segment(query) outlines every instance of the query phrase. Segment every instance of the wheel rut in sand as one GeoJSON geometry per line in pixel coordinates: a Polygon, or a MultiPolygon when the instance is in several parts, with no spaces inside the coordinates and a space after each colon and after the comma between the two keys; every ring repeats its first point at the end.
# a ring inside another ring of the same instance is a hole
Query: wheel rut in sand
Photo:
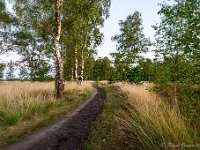
{"type": "Polygon", "coordinates": [[[20,142],[7,147],[6,150],[72,150],[83,149],[84,142],[87,140],[89,135],[92,124],[94,122],[98,115],[103,109],[104,102],[106,98],[106,94],[104,90],[97,86],[95,86],[95,88],[94,92],[90,98],[78,108],[69,115],[66,117],[61,119],[54,123],[49,127],[45,128],[38,132],[34,134],[30,135],[26,137],[20,142]]]}

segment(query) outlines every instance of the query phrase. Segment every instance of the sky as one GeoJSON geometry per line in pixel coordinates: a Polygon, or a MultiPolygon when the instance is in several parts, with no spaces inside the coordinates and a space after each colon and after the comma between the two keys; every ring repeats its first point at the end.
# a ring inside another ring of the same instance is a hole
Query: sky
{"type": "MultiPolygon", "coordinates": [[[[119,34],[119,20],[125,20],[128,15],[133,14],[135,10],[139,11],[142,15],[143,25],[144,29],[144,33],[146,37],[150,37],[151,40],[154,41],[154,33],[155,35],[154,29],[150,26],[154,25],[160,21],[159,18],[158,12],[160,9],[158,3],[162,3],[162,0],[112,0],[112,2],[110,12],[110,16],[105,22],[104,26],[101,31],[104,33],[104,38],[103,43],[98,49],[98,56],[103,57],[111,55],[109,54],[116,51],[116,43],[111,41],[111,37],[119,34]]],[[[154,54],[155,53],[152,52],[145,54],[146,59],[147,58],[154,58],[154,54]]]]}

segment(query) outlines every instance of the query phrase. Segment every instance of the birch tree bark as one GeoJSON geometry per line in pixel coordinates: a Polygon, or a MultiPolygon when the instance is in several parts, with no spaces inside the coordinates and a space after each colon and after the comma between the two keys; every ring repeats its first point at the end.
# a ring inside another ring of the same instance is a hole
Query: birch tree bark
{"type": "Polygon", "coordinates": [[[84,79],[84,68],[85,64],[84,55],[84,51],[87,47],[88,41],[88,36],[86,35],[85,43],[84,44],[81,51],[81,68],[80,81],[81,79],[80,83],[82,84],[82,83],[84,79]]]}
{"type": "Polygon", "coordinates": [[[56,29],[56,33],[54,41],[55,51],[56,58],[55,63],[56,68],[55,85],[55,95],[56,99],[62,98],[63,96],[64,89],[64,85],[63,68],[63,62],[61,54],[60,40],[61,32],[61,26],[62,28],[61,21],[61,11],[60,9],[62,4],[62,0],[56,0],[55,3],[55,13],[56,29]]]}
{"type": "Polygon", "coordinates": [[[78,62],[77,49],[77,45],[75,48],[75,80],[77,83],[78,79],[78,62]]]}
{"type": "Polygon", "coordinates": [[[71,73],[71,81],[74,81],[74,66],[72,66],[71,73]]]}
{"type": "Polygon", "coordinates": [[[84,47],[81,52],[81,69],[80,80],[80,84],[82,84],[83,80],[84,66],[84,47]]]}

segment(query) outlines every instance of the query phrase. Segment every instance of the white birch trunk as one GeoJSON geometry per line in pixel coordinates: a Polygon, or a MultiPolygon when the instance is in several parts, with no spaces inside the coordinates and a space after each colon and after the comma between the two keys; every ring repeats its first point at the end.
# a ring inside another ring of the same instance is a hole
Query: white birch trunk
{"type": "Polygon", "coordinates": [[[75,48],[75,81],[78,81],[78,64],[77,51],[77,45],[75,48]]]}
{"type": "Polygon", "coordinates": [[[74,81],[74,66],[72,66],[71,73],[71,81],[74,81]]]}
{"type": "Polygon", "coordinates": [[[83,47],[81,54],[81,72],[80,79],[81,79],[80,83],[82,84],[83,80],[84,66],[84,49],[83,47]]]}
{"type": "Polygon", "coordinates": [[[63,69],[63,62],[61,54],[60,44],[61,28],[61,15],[60,8],[62,4],[62,0],[56,0],[55,3],[55,13],[56,29],[56,33],[54,41],[55,51],[56,58],[55,63],[56,68],[55,85],[55,97],[58,99],[63,97],[64,88],[64,84],[63,69]]]}
{"type": "Polygon", "coordinates": [[[87,40],[88,37],[86,36],[85,42],[82,48],[81,55],[81,72],[80,79],[81,79],[80,83],[82,84],[82,83],[84,79],[84,67],[85,63],[84,58],[84,51],[87,47],[87,42],[88,38],[87,40]]]}

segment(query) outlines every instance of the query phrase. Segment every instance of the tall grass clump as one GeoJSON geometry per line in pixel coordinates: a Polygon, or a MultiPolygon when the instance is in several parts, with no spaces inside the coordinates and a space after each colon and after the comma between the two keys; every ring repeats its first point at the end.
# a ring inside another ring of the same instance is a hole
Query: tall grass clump
{"type": "Polygon", "coordinates": [[[145,150],[143,149],[151,150],[170,149],[177,148],[184,149],[184,146],[194,145],[195,150],[195,144],[198,144],[197,137],[196,139],[195,133],[188,125],[185,121],[183,117],[180,113],[177,107],[170,107],[167,102],[166,104],[162,99],[152,92],[147,89],[150,88],[148,84],[138,85],[123,83],[117,83],[116,85],[120,87],[127,94],[128,98],[123,107],[119,110],[116,118],[119,125],[120,131],[121,140],[125,143],[125,148],[130,149],[145,150]]]}

